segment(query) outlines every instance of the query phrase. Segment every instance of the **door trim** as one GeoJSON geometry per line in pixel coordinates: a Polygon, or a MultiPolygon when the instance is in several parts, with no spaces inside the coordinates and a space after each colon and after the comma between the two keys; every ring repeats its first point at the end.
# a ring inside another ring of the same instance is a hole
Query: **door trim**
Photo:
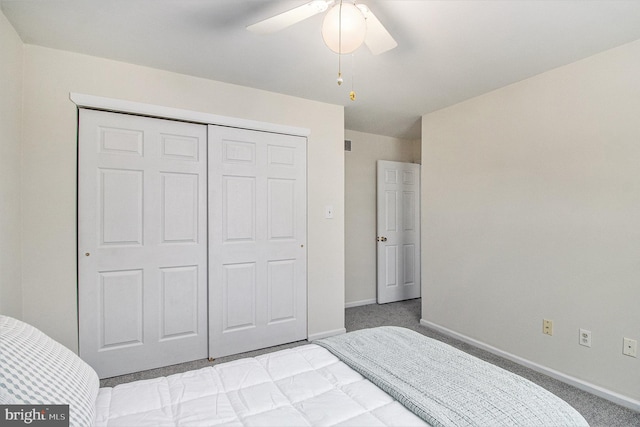
{"type": "Polygon", "coordinates": [[[133,114],[158,118],[169,119],[205,124],[210,124],[268,132],[307,137],[311,134],[311,130],[307,128],[288,126],[264,122],[218,115],[170,107],[124,100],[70,92],[69,99],[79,108],[86,108],[133,114]]]}

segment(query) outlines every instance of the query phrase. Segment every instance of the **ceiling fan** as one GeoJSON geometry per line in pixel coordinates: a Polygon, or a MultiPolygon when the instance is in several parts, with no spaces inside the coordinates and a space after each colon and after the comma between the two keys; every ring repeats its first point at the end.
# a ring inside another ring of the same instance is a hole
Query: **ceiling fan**
{"type": "Polygon", "coordinates": [[[324,41],[331,50],[340,54],[351,53],[364,42],[374,55],[380,54],[396,47],[397,43],[368,7],[353,0],[313,0],[305,4],[248,26],[248,30],[258,34],[266,34],[278,31],[318,14],[329,10],[325,17],[322,30],[324,41]]]}

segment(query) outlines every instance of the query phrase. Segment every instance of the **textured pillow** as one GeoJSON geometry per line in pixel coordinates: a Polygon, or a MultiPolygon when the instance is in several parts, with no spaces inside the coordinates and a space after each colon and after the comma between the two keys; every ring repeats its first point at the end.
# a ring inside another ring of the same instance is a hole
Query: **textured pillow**
{"type": "Polygon", "coordinates": [[[93,423],[94,406],[99,387],[99,380],[95,371],[75,354],[37,329],[25,323],[10,317],[0,315],[0,403],[15,404],[70,404],[70,426],[88,426],[93,423]]]}

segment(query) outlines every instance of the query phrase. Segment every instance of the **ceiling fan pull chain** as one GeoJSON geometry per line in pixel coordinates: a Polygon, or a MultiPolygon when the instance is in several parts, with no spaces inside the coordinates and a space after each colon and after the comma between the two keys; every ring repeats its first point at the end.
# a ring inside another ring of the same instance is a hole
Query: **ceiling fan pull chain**
{"type": "Polygon", "coordinates": [[[356,99],[356,94],[354,89],[355,73],[355,55],[356,54],[352,53],[352,75],[351,90],[349,94],[349,97],[351,101],[355,101],[356,99]]]}
{"type": "Polygon", "coordinates": [[[343,80],[341,70],[341,55],[338,56],[339,60],[338,73],[337,84],[340,86],[343,82],[343,80]]]}
{"type": "Polygon", "coordinates": [[[339,62],[337,83],[339,87],[343,82],[341,70],[341,66],[342,44],[342,0],[340,0],[339,6],[338,21],[338,37],[339,49],[338,56],[339,62]]]}

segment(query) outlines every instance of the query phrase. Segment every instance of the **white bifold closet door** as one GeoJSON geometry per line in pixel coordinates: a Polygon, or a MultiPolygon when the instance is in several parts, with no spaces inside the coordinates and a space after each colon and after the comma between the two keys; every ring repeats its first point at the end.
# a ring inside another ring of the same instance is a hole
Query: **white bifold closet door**
{"type": "Polygon", "coordinates": [[[209,357],[218,357],[299,340],[307,339],[306,192],[306,138],[286,135],[209,125],[209,311],[210,321],[209,357]]]}
{"type": "Polygon", "coordinates": [[[207,357],[207,183],[206,126],[180,122],[81,109],[79,115],[78,206],[79,342],[80,356],[95,368],[101,378],[207,357]]]}

